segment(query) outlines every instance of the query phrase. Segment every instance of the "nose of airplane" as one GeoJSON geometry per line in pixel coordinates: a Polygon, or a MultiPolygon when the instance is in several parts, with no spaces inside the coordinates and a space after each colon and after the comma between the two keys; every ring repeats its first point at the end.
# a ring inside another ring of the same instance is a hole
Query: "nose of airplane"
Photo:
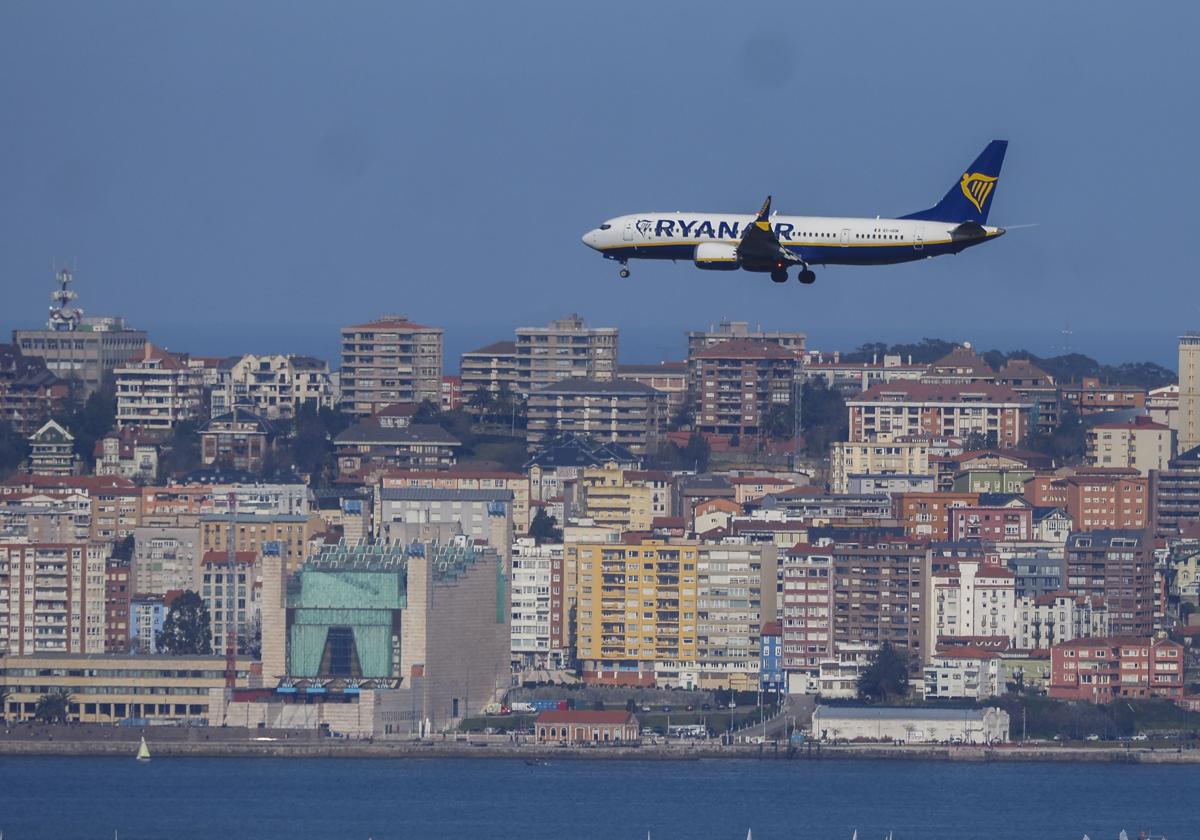
{"type": "Polygon", "coordinates": [[[597,248],[598,238],[599,233],[597,229],[592,229],[582,236],[582,242],[589,247],[594,249],[597,248]]]}

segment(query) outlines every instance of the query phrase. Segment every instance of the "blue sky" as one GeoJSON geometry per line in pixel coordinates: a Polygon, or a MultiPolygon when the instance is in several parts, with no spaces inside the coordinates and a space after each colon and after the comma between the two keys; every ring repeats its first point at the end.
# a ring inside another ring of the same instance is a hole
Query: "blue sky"
{"type": "Polygon", "coordinates": [[[817,347],[849,347],[873,337],[905,341],[927,335],[1052,354],[1068,321],[1074,346],[1107,361],[1146,357],[1173,365],[1177,334],[1200,326],[1200,295],[1191,256],[1195,171],[1198,5],[1186,3],[579,3],[5,2],[0,10],[0,328],[43,321],[54,258],[76,264],[81,303],[90,314],[122,313],[171,348],[209,354],[265,349],[336,354],[336,327],[392,311],[447,328],[448,356],[575,310],[596,324],[622,327],[625,359],[641,361],[683,352],[682,331],[727,317],[809,332],[817,347]],[[964,254],[905,266],[823,269],[814,287],[775,286],[764,275],[702,273],[685,264],[639,264],[626,282],[578,237],[607,216],[651,210],[753,211],[768,192],[781,213],[885,215],[914,211],[935,202],[988,140],[1011,140],[991,221],[1039,225],[964,254]]]}

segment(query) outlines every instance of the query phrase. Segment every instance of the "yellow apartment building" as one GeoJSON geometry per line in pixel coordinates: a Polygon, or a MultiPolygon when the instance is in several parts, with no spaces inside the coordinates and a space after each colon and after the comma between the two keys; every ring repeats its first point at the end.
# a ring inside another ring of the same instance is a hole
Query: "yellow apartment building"
{"type": "Polygon", "coordinates": [[[645,538],[635,542],[612,544],[582,544],[575,547],[577,584],[577,652],[586,682],[626,685],[654,685],[660,681],[669,682],[680,673],[686,672],[697,657],[696,613],[698,545],[693,542],[671,542],[645,538]]]}

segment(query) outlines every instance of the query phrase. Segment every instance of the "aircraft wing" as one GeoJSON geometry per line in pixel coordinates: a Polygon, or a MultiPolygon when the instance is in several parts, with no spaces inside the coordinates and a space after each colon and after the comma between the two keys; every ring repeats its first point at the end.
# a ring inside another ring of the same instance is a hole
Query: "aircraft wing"
{"type": "Polygon", "coordinates": [[[755,221],[747,227],[737,247],[739,259],[743,266],[766,266],[781,263],[790,264],[803,262],[801,258],[783,247],[771,226],[769,219],[772,198],[768,196],[757,215],[755,221]]]}

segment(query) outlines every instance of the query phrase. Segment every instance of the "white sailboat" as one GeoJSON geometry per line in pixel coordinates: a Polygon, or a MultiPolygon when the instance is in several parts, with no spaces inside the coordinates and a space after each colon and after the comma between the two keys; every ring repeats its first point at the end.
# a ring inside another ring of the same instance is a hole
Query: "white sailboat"
{"type": "Polygon", "coordinates": [[[136,755],[136,760],[140,762],[148,762],[152,759],[143,734],[140,740],[140,743],[136,755]]]}

